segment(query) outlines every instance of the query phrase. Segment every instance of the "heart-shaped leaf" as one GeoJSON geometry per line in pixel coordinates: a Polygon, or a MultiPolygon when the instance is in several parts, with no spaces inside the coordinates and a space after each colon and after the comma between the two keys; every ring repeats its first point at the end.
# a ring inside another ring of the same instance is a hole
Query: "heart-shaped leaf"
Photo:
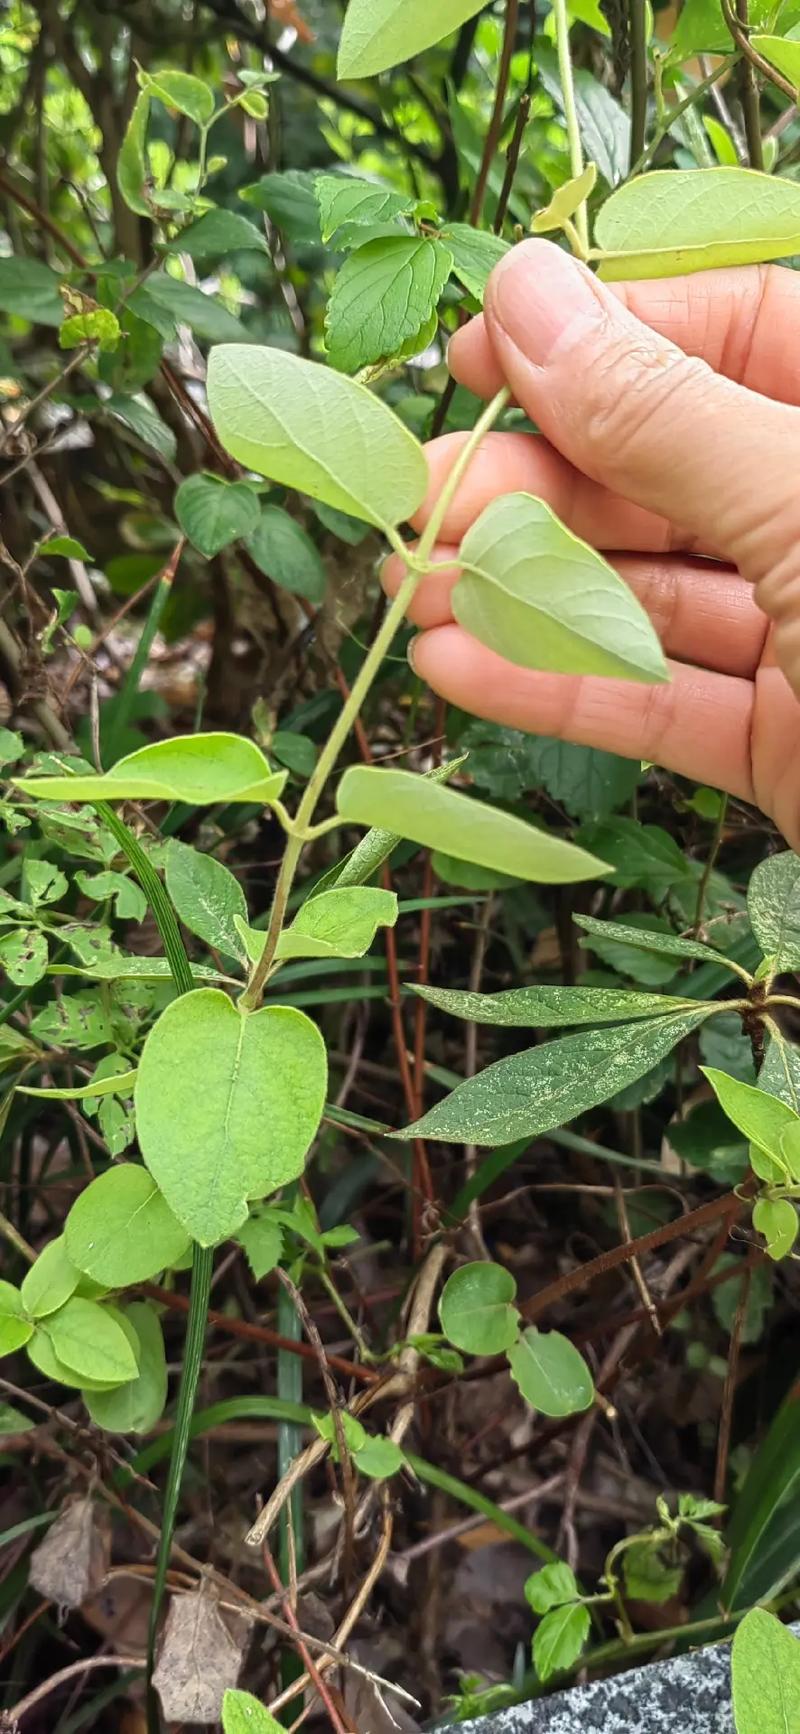
{"type": "Polygon", "coordinates": [[[129,799],[180,801],[195,805],[240,802],[266,806],[279,797],[286,782],[286,772],[272,772],[266,759],[253,741],[228,733],[202,733],[166,740],[138,750],[119,760],[110,771],[101,775],[51,776],[14,779],[26,794],[49,800],[76,801],[109,801],[129,799]]]}
{"type": "Polygon", "coordinates": [[[428,468],[421,446],[404,425],[366,387],[280,349],[241,345],[222,345],[211,352],[208,374],[208,400],[215,426],[225,448],[244,466],[352,516],[384,529],[400,524],[420,506],[428,487],[428,468]]]}
{"type": "Polygon", "coordinates": [[[200,989],[173,1002],[163,1013],[147,1038],[140,1062],[135,1094],[137,1130],[144,1160],[179,1222],[201,1245],[212,1246],[241,1227],[247,1216],[248,1200],[260,1198],[298,1176],[323,1112],[327,1077],[325,1046],[317,1027],[297,1009],[272,1007],[248,1014],[241,1011],[218,989],[200,989]]]}
{"type": "Polygon", "coordinates": [[[595,227],[595,245],[607,256],[600,259],[599,275],[606,280],[656,278],[724,266],[741,265],[785,257],[800,250],[800,186],[794,181],[738,167],[718,167],[693,170],[664,170],[637,177],[620,187],[602,206],[595,227]]]}
{"type": "Polygon", "coordinates": [[[519,666],[563,673],[592,674],[651,681],[669,678],[660,642],[646,613],[627,585],[601,555],[566,528],[545,502],[522,492],[496,498],[482,513],[462,541],[459,559],[464,570],[452,593],[452,610],[458,622],[484,645],[519,666]]]}
{"type": "Polygon", "coordinates": [[[244,482],[230,482],[209,474],[196,474],[186,479],[179,487],[175,496],[175,512],[181,529],[197,549],[208,558],[212,558],[228,545],[249,535],[258,523],[261,508],[254,488],[244,482]]]}
{"type": "Polygon", "coordinates": [[[512,1274],[501,1265],[487,1262],[473,1262],[453,1272],[445,1285],[439,1304],[439,1316],[443,1332],[454,1345],[467,1353],[482,1355],[492,1355],[510,1348],[516,1340],[519,1330],[519,1315],[513,1303],[516,1293],[516,1283],[512,1274]]]}

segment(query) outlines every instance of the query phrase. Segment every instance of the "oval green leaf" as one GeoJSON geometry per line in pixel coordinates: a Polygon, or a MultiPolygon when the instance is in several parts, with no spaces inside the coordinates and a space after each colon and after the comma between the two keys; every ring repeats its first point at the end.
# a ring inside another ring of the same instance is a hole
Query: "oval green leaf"
{"type": "Polygon", "coordinates": [[[494,994],[484,994],[445,989],[410,983],[413,990],[437,1008],[449,1014],[482,1024],[504,1027],[543,1028],[576,1025],[627,1022],[691,1009],[693,1002],[660,994],[638,993],[612,989],[553,987],[520,988],[494,994]]]}
{"type": "Polygon", "coordinates": [[[713,1007],[700,1005],[684,1013],[672,1014],[639,1025],[589,1031],[544,1044],[495,1062],[476,1077],[465,1081],[417,1122],[393,1135],[403,1139],[422,1137],[460,1143],[475,1143],[494,1148],[562,1127],[579,1114],[605,1100],[644,1075],[711,1014],[713,1007]]]}
{"type": "Polygon", "coordinates": [[[221,802],[267,805],[279,797],[286,782],[286,772],[273,772],[255,742],[233,734],[215,732],[173,738],[140,749],[122,758],[106,774],[15,779],[26,794],[45,799],[87,801],[131,799],[181,801],[194,805],[209,805],[221,802]]]}
{"type": "Polygon", "coordinates": [[[317,1027],[300,1010],[271,1006],[250,1014],[243,1013],[218,989],[200,989],[177,1000],[164,1011],[146,1040],[140,1063],[135,1094],[137,1128],[144,1161],[185,1231],[208,1247],[234,1233],[247,1218],[248,1200],[262,1197],[298,1176],[323,1112],[327,1079],[326,1049],[317,1027]]]}
{"type": "Polygon", "coordinates": [[[590,1370],[582,1355],[566,1337],[557,1331],[543,1332],[532,1326],[524,1330],[517,1343],[508,1350],[508,1359],[512,1377],[525,1400],[539,1412],[551,1417],[562,1417],[589,1409],[594,1399],[594,1386],[590,1370]]]}
{"type": "Polygon", "coordinates": [[[384,529],[393,528],[413,514],[428,489],[428,468],[421,446],[403,424],[366,387],[280,349],[244,345],[222,345],[211,352],[208,375],[208,400],[216,430],[225,448],[244,466],[352,516],[384,529]]]}
{"type": "Polygon", "coordinates": [[[258,523],[260,512],[259,499],[253,488],[245,482],[231,482],[203,472],[187,478],[179,487],[175,496],[175,512],[179,525],[193,545],[209,560],[230,544],[249,535],[258,523]]]}
{"type": "Polygon", "coordinates": [[[92,1182],[72,1205],[65,1226],[66,1247],[70,1258],[79,1271],[111,1289],[147,1280],[177,1262],[187,1250],[190,1236],[175,1217],[150,1174],[138,1165],[128,1163],[111,1168],[92,1182]]]}
{"type": "Polygon", "coordinates": [[[53,1313],[67,1301],[77,1288],[80,1278],[80,1273],[68,1256],[65,1239],[62,1235],[52,1241],[44,1248],[23,1280],[21,1291],[21,1301],[26,1312],[32,1319],[39,1319],[53,1313]]]}
{"type": "Polygon", "coordinates": [[[554,672],[597,675],[648,681],[666,681],[668,672],[660,642],[647,614],[624,581],[598,552],[569,531],[545,502],[525,493],[512,493],[496,499],[482,512],[461,543],[459,558],[463,571],[452,593],[453,614],[464,629],[493,651],[519,666],[554,672]]]}
{"type": "Polygon", "coordinates": [[[784,1133],[800,1124],[798,1116],[790,1106],[766,1091],[743,1082],[714,1067],[701,1067],[726,1115],[750,1143],[763,1152],[775,1166],[775,1171],[766,1173],[768,1178],[777,1179],[788,1172],[783,1144],[784,1133]]]}
{"type": "Polygon", "coordinates": [[[213,115],[215,105],[213,92],[203,80],[193,75],[177,69],[160,69],[154,73],[141,73],[139,79],[140,86],[167,106],[189,117],[200,127],[205,126],[213,115]]]}
{"type": "Polygon", "coordinates": [[[445,786],[405,771],[357,766],[349,768],[340,782],[336,798],[337,810],[344,820],[397,833],[423,846],[443,849],[455,857],[540,883],[570,883],[600,876],[607,870],[604,864],[583,850],[525,823],[516,816],[491,808],[445,786]]]}
{"type": "Polygon", "coordinates": [[[733,1704],[737,1734],[796,1734],[800,1727],[800,1641],[771,1613],[763,1608],[753,1608],[739,1625],[734,1637],[732,1656],[733,1704]]]}
{"type": "Polygon", "coordinates": [[[81,1379],[97,1380],[109,1383],[123,1383],[138,1376],[137,1360],[125,1332],[109,1311],[95,1301],[73,1296],[56,1312],[50,1316],[42,1327],[58,1360],[81,1379]]]}
{"type": "Polygon", "coordinates": [[[782,36],[755,34],[750,39],[752,47],[793,84],[796,90],[800,89],[800,41],[782,36]]]}
{"type": "Polygon", "coordinates": [[[446,1283],[439,1302],[439,1316],[443,1332],[454,1345],[465,1352],[478,1355],[492,1355],[510,1348],[517,1338],[519,1330],[519,1315],[513,1303],[516,1293],[516,1283],[512,1274],[501,1265],[485,1262],[473,1262],[453,1272],[446,1283]]]}
{"type": "Polygon", "coordinates": [[[0,1356],[4,1356],[13,1352],[28,1342],[33,1335],[34,1327],[30,1320],[25,1319],[21,1293],[15,1286],[4,1280],[0,1280],[0,1356]]]}
{"type": "Polygon", "coordinates": [[[791,1250],[797,1237],[799,1224],[796,1208],[788,1199],[772,1199],[764,1198],[757,1201],[753,1210],[753,1228],[765,1237],[768,1256],[776,1261],[783,1259],[791,1250]]]}
{"type": "Polygon", "coordinates": [[[339,79],[371,77],[422,52],[455,30],[480,10],[485,0],[437,0],[434,6],[427,0],[359,0],[350,0],[340,41],[337,70],[339,79]]]}
{"type": "Polygon", "coordinates": [[[436,307],[453,265],[452,254],[439,242],[428,237],[399,235],[376,238],[355,249],[337,275],[327,309],[325,329],[328,353],[333,366],[348,373],[397,354],[423,331],[436,307]]]}
{"type": "Polygon", "coordinates": [[[84,1394],[88,1391],[110,1391],[126,1381],[117,1380],[103,1381],[80,1375],[70,1368],[56,1356],[51,1341],[44,1328],[40,1326],[27,1345],[27,1353],[33,1365],[48,1379],[54,1380],[72,1389],[80,1389],[84,1394]]]}
{"type": "Polygon", "coordinates": [[[635,178],[613,193],[600,210],[595,227],[595,243],[605,253],[619,256],[601,258],[599,273],[604,280],[656,278],[718,267],[755,263],[786,257],[800,250],[800,186],[796,182],[740,167],[718,167],[693,170],[662,170],[635,178]]]}
{"type": "Polygon", "coordinates": [[[163,1334],[159,1318],[153,1306],[144,1302],[132,1302],[121,1315],[121,1321],[133,1333],[139,1364],[137,1377],[112,1390],[86,1394],[85,1401],[92,1420],[106,1431],[122,1433],[148,1433],[162,1416],[166,1401],[168,1382],[163,1334]]]}
{"type": "Polygon", "coordinates": [[[224,1694],[222,1706],[222,1725],[224,1734],[284,1734],[284,1728],[257,1699],[247,1692],[228,1688],[224,1694]]]}

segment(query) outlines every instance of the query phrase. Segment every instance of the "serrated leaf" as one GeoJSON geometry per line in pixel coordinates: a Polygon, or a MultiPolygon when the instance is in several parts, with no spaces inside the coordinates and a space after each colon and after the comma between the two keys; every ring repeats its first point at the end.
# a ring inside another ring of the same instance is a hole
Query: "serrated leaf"
{"type": "Polygon", "coordinates": [[[224,1734],[284,1734],[283,1727],[259,1701],[247,1692],[230,1689],[225,1692],[222,1705],[222,1725],[224,1734]]]}
{"type": "Polygon", "coordinates": [[[228,254],[240,251],[268,252],[267,242],[263,232],[241,214],[220,208],[215,208],[208,211],[184,228],[167,244],[167,252],[178,252],[187,254],[195,261],[206,263],[225,258],[228,254]]]}
{"type": "Polygon", "coordinates": [[[416,340],[431,318],[452,267],[452,256],[442,244],[428,237],[397,237],[379,238],[357,248],[338,272],[326,316],[326,343],[332,366],[347,372],[397,355],[410,340],[416,340]]]}
{"type": "Polygon", "coordinates": [[[689,870],[687,860],[673,837],[661,826],[644,824],[632,818],[615,817],[581,827],[580,840],[588,847],[601,853],[612,865],[614,874],[612,883],[621,887],[643,889],[658,903],[662,902],[672,888],[686,881],[689,870]]]}
{"type": "Polygon", "coordinates": [[[182,801],[192,805],[240,802],[267,805],[281,794],[286,780],[286,772],[272,772],[263,754],[253,741],[231,734],[218,732],[170,738],[124,756],[106,774],[13,779],[26,793],[46,800],[81,801],[112,801],[130,799],[182,801]]]}
{"type": "Polygon", "coordinates": [[[646,1540],[641,1540],[626,1548],[621,1560],[626,1595],[631,1599],[661,1605],[679,1592],[683,1579],[683,1567],[664,1558],[661,1550],[646,1540]]]}
{"type": "Polygon", "coordinates": [[[117,159],[117,184],[124,201],[133,212],[142,216],[151,216],[151,208],[146,195],[148,176],[146,153],[147,128],[150,108],[150,97],[146,91],[141,91],[136,100],[117,159]]]}
{"type": "Polygon", "coordinates": [[[100,352],[113,351],[118,347],[122,333],[118,319],[112,311],[101,306],[71,316],[64,321],[59,331],[59,347],[67,351],[84,343],[96,343],[100,352]]]}
{"type": "Polygon", "coordinates": [[[24,1278],[20,1291],[23,1308],[32,1319],[40,1319],[54,1312],[68,1300],[78,1286],[81,1274],[69,1258],[64,1236],[60,1235],[46,1246],[24,1278]]]}
{"type": "Polygon", "coordinates": [[[660,642],[646,612],[625,583],[599,553],[568,530],[545,502],[523,492],[498,497],[484,510],[462,540],[459,556],[462,573],[451,595],[453,614],[461,626],[480,642],[515,665],[562,673],[589,674],[658,682],[669,678],[660,642]]]}
{"type": "Polygon", "coordinates": [[[325,1100],[327,1069],[325,1046],[317,1028],[300,1010],[273,1006],[245,1014],[217,989],[199,989],[168,1005],[148,1036],[141,1056],[135,1094],[137,1132],[144,1160],[179,1222],[203,1245],[213,1245],[239,1229],[247,1217],[248,1200],[261,1198],[298,1176],[320,1120],[325,1100]]]}
{"type": "Polygon", "coordinates": [[[138,1368],[135,1355],[124,1331],[108,1310],[93,1301],[73,1295],[59,1310],[48,1317],[42,1327],[58,1360],[81,1379],[99,1380],[110,1383],[123,1383],[137,1376],[138,1368]]]}
{"type": "Polygon", "coordinates": [[[188,929],[207,944],[234,957],[240,955],[241,943],[234,921],[235,916],[247,921],[247,906],[243,890],[234,875],[211,855],[199,851],[172,838],[167,845],[165,864],[165,881],[168,893],[178,915],[188,929]]]}
{"type": "Polygon", "coordinates": [[[757,263],[782,258],[800,250],[800,186],[792,181],[736,166],[690,170],[660,170],[633,179],[617,190],[602,207],[595,224],[595,243],[605,254],[616,253],[618,258],[601,258],[598,274],[606,281],[672,276],[711,268],[757,263]]]}
{"type": "Polygon", "coordinates": [[[579,1657],[584,1647],[590,1631],[590,1611],[580,1603],[573,1603],[553,1610],[544,1616],[535,1633],[533,1645],[533,1657],[538,1677],[543,1683],[554,1674],[570,1668],[579,1657]]]}
{"type": "Polygon", "coordinates": [[[455,275],[470,295],[482,305],[487,283],[493,269],[510,249],[510,244],[489,231],[476,229],[469,224],[451,223],[443,230],[441,237],[452,256],[452,268],[455,275]]]}
{"type": "Polygon", "coordinates": [[[428,489],[428,469],[420,444],[385,405],[360,384],[281,350],[250,346],[225,345],[213,350],[209,361],[208,398],[214,424],[225,448],[246,467],[382,529],[391,528],[410,517],[422,501],[428,489]]]}
{"type": "Polygon", "coordinates": [[[139,1365],[137,1377],[108,1392],[85,1393],[85,1402],[91,1418],[100,1427],[110,1432],[143,1434],[150,1432],[162,1415],[166,1403],[168,1382],[163,1332],[155,1308],[145,1302],[132,1302],[125,1308],[122,1316],[134,1334],[139,1365]]]}
{"type": "Polygon", "coordinates": [[[158,69],[157,71],[140,73],[139,82],[141,88],[157,98],[168,107],[189,117],[199,126],[205,126],[214,114],[215,102],[213,92],[203,80],[182,70],[158,69]]]}
{"type": "Polygon", "coordinates": [[[496,1263],[476,1262],[461,1267],[450,1275],[440,1298],[438,1310],[443,1333],[456,1347],[467,1353],[479,1355],[493,1355],[510,1348],[517,1338],[519,1327],[519,1315],[513,1303],[516,1293],[516,1283],[511,1272],[496,1263]]]}
{"type": "Polygon", "coordinates": [[[800,966],[800,858],[791,851],[785,851],[765,859],[756,866],[749,881],[747,897],[747,909],[753,932],[775,973],[789,972],[800,966]]]}
{"type": "Polygon", "coordinates": [[[570,883],[602,875],[605,864],[575,846],[525,823],[516,816],[488,807],[456,791],[409,772],[356,765],[347,770],[338,787],[335,805],[342,818],[359,824],[395,832],[423,846],[443,849],[454,857],[506,872],[522,879],[548,883],[570,883]]]}
{"type": "Polygon", "coordinates": [[[339,79],[371,77],[422,52],[458,28],[481,9],[484,0],[437,0],[433,7],[430,0],[404,0],[400,8],[396,0],[350,0],[340,41],[337,69],[339,79]]]}
{"type": "Polygon", "coordinates": [[[763,1608],[753,1608],[740,1623],[734,1637],[732,1656],[732,1685],[737,1734],[800,1734],[800,1642],[774,1615],[763,1608]]]}
{"type": "Polygon", "coordinates": [[[293,923],[281,933],[276,955],[281,960],[304,957],[361,957],[369,949],[379,928],[395,925],[398,914],[397,894],[378,887],[354,886],[324,890],[302,905],[293,923]]]}
{"type": "Polygon", "coordinates": [[[765,1237],[768,1256],[776,1261],[783,1259],[791,1251],[797,1237],[799,1225],[796,1208],[789,1200],[761,1198],[753,1207],[753,1228],[765,1237]]]}
{"type": "Polygon", "coordinates": [[[191,542],[207,558],[212,558],[228,545],[249,535],[258,524],[260,505],[254,490],[245,482],[230,482],[206,473],[192,476],[181,483],[175,496],[175,512],[179,525],[191,542]]]}
{"type": "Polygon", "coordinates": [[[65,1224],[66,1249],[73,1264],[87,1276],[109,1288],[125,1287],[150,1279],[162,1270],[171,1267],[186,1251],[190,1238],[169,1207],[150,1174],[140,1166],[127,1163],[113,1167],[90,1183],[72,1205],[65,1224]]]}
{"type": "Polygon", "coordinates": [[[33,1335],[34,1325],[25,1316],[20,1290],[5,1280],[0,1280],[0,1357],[12,1353],[27,1343],[33,1335]]]}
{"type": "Polygon", "coordinates": [[[538,1615],[543,1615],[551,1609],[578,1599],[580,1593],[575,1573],[565,1562],[555,1561],[530,1575],[524,1586],[525,1597],[534,1612],[538,1615]]]}
{"type": "Polygon", "coordinates": [[[658,994],[639,994],[622,990],[600,988],[540,987],[514,989],[494,994],[484,994],[445,989],[410,983],[415,992],[442,1011],[478,1023],[505,1027],[542,1028],[587,1024],[627,1022],[690,1009],[697,1002],[658,994]]]}
{"type": "Polygon", "coordinates": [[[17,316],[36,324],[61,326],[64,310],[59,290],[59,276],[40,260],[11,255],[0,258],[0,312],[17,316]]]}
{"type": "Polygon", "coordinates": [[[597,1030],[565,1037],[497,1061],[474,1078],[466,1080],[418,1121],[394,1135],[403,1139],[419,1137],[497,1147],[558,1128],[645,1075],[685,1037],[699,1027],[710,1014],[711,1007],[700,1005],[685,1013],[671,1014],[637,1025],[597,1030]]]}
{"type": "Polygon", "coordinates": [[[539,1412],[552,1417],[560,1417],[582,1411],[590,1407],[594,1399],[594,1385],[589,1368],[582,1355],[567,1338],[557,1331],[542,1332],[531,1325],[523,1331],[518,1341],[508,1349],[508,1360],[512,1378],[526,1401],[539,1412]]]}
{"type": "Polygon", "coordinates": [[[320,229],[323,242],[327,243],[337,236],[336,245],[340,247],[356,241],[358,230],[364,226],[387,222],[413,211],[417,199],[414,194],[403,194],[392,188],[355,176],[321,174],[315,180],[314,191],[320,214],[320,229]],[[339,232],[345,229],[353,233],[346,238],[339,232]]]}
{"type": "Polygon", "coordinates": [[[274,582],[290,592],[302,596],[318,606],[323,600],[327,582],[325,567],[317,547],[302,526],[279,506],[266,505],[261,507],[258,522],[246,539],[247,550],[259,569],[274,582]]]}

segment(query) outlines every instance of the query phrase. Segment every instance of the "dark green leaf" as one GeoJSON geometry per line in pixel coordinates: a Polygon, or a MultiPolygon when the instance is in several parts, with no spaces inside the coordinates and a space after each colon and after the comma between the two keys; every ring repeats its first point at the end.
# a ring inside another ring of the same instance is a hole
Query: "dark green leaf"
{"type": "Polygon", "coordinates": [[[43,325],[57,326],[61,324],[64,310],[59,290],[59,279],[56,273],[39,260],[12,255],[0,258],[0,311],[43,325]]]}
{"type": "Polygon", "coordinates": [[[224,258],[231,253],[244,250],[269,252],[264,233],[240,213],[214,207],[183,229],[168,245],[168,251],[186,253],[195,261],[205,263],[224,258]]]}
{"type": "Polygon", "coordinates": [[[253,489],[245,482],[228,482],[216,476],[204,473],[189,477],[179,486],[175,498],[175,511],[180,527],[198,550],[208,558],[212,558],[229,544],[251,534],[259,521],[259,501],[253,489]]]}
{"type": "Polygon", "coordinates": [[[268,505],[261,507],[258,522],[246,539],[247,550],[261,572],[291,593],[301,595],[314,604],[322,603],[326,586],[325,567],[316,545],[299,523],[280,507],[268,505]]]}
{"type": "Polygon", "coordinates": [[[259,209],[266,211],[273,223],[293,242],[300,245],[320,246],[321,242],[319,214],[315,191],[318,176],[315,171],[291,169],[283,173],[269,173],[253,184],[241,190],[240,197],[259,209]]]}
{"type": "Polygon", "coordinates": [[[241,323],[217,297],[165,272],[155,272],[131,296],[128,305],[143,319],[151,319],[163,335],[172,336],[176,325],[188,325],[196,338],[210,342],[247,341],[247,333],[241,323]],[[159,314],[166,315],[170,329],[165,333],[158,324],[159,314]]]}
{"type": "Polygon", "coordinates": [[[748,885],[747,906],[753,932],[775,973],[792,971],[800,965],[800,858],[790,850],[767,858],[756,866],[748,885]]]}
{"type": "Polygon", "coordinates": [[[626,888],[641,888],[648,892],[656,902],[662,902],[672,887],[687,877],[689,871],[686,859],[677,843],[667,831],[655,825],[644,825],[633,819],[613,818],[602,822],[583,826],[579,835],[584,846],[599,853],[615,869],[611,883],[626,888]]]}
{"type": "Polygon", "coordinates": [[[317,176],[314,190],[320,214],[320,229],[323,242],[328,242],[335,238],[336,247],[358,244],[358,230],[364,227],[388,222],[413,210],[416,202],[415,194],[403,194],[394,189],[373,181],[343,174],[317,176]]]}
{"type": "Polygon", "coordinates": [[[452,1015],[480,1023],[510,1027],[544,1028],[584,1024],[619,1023],[690,1009],[692,1001],[655,994],[639,994],[611,989],[548,987],[515,989],[495,994],[481,994],[410,984],[417,993],[439,1009],[452,1015]]]}
{"type": "Polygon", "coordinates": [[[442,244],[429,238],[396,236],[372,240],[353,252],[337,275],[326,317],[326,343],[333,366],[350,373],[371,363],[397,356],[411,340],[419,338],[430,320],[452,267],[452,256],[442,244]]]}
{"type": "Polygon", "coordinates": [[[442,237],[452,257],[454,274],[473,298],[482,304],[488,279],[495,266],[510,249],[510,244],[489,231],[476,229],[465,223],[451,223],[443,230],[442,237]]]}

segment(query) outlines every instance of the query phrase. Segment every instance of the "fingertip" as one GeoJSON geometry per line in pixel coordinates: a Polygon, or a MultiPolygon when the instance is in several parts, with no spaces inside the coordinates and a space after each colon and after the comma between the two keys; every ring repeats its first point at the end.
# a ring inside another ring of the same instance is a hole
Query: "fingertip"
{"type": "Polygon", "coordinates": [[[450,340],[447,353],[447,363],[452,376],[458,383],[481,398],[489,399],[500,390],[504,381],[492,347],[484,318],[481,314],[459,329],[450,340]]]}

